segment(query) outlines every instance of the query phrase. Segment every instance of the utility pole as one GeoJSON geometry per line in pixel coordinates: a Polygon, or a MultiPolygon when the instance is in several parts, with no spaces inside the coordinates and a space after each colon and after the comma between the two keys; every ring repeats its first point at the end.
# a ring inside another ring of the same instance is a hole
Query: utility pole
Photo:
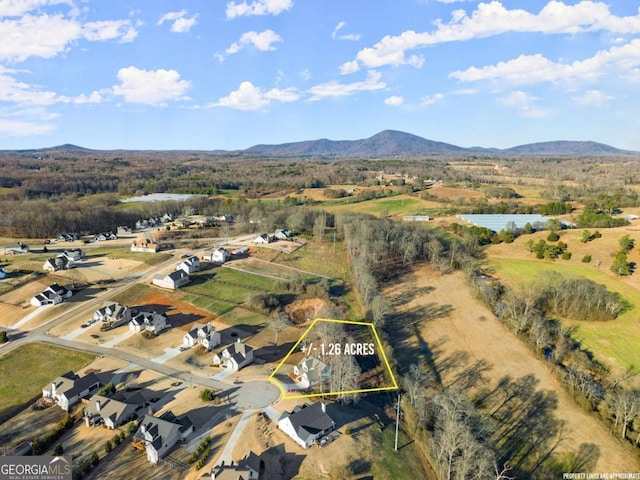
{"type": "Polygon", "coordinates": [[[400,407],[400,394],[399,392],[396,407],[397,411],[396,418],[395,441],[395,446],[394,450],[397,451],[398,449],[398,437],[399,427],[400,407]]]}

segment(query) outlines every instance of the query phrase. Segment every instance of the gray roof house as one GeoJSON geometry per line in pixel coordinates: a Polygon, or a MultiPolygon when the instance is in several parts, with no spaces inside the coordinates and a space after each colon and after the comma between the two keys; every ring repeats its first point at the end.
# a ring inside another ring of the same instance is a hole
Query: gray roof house
{"type": "Polygon", "coordinates": [[[81,399],[92,394],[100,388],[102,384],[98,376],[94,373],[89,373],[82,378],[70,371],[57,378],[51,383],[42,388],[42,392],[43,398],[49,398],[54,400],[63,410],[67,411],[81,399]]]}
{"type": "Polygon", "coordinates": [[[131,319],[131,311],[128,307],[116,302],[105,302],[102,307],[95,312],[92,319],[105,323],[111,323],[112,328],[128,323],[131,319]]]}
{"type": "Polygon", "coordinates": [[[115,397],[111,398],[96,394],[91,397],[83,413],[86,426],[91,426],[103,424],[108,428],[114,429],[123,424],[136,417],[138,412],[144,408],[145,401],[142,395],[138,394],[125,401],[116,400],[115,397]]]}
{"type": "Polygon", "coordinates": [[[296,407],[292,413],[284,412],[278,421],[278,427],[289,436],[297,443],[304,448],[311,446],[315,440],[335,429],[335,423],[326,412],[326,403],[318,402],[313,404],[296,407]]]}
{"type": "Polygon", "coordinates": [[[215,354],[213,358],[213,363],[233,371],[237,371],[253,362],[254,358],[253,348],[248,345],[243,343],[238,340],[238,341],[230,345],[219,354],[215,354]]]}
{"type": "Polygon", "coordinates": [[[221,336],[219,332],[217,332],[214,326],[210,322],[205,325],[198,323],[194,323],[191,329],[183,336],[183,344],[189,346],[200,345],[204,346],[207,351],[220,344],[221,340],[221,336]]]}
{"type": "Polygon", "coordinates": [[[186,416],[179,420],[169,411],[164,414],[160,417],[156,417],[151,415],[146,415],[142,421],[138,430],[134,435],[134,439],[141,441],[145,446],[148,461],[155,464],[177,443],[184,440],[193,432],[194,428],[192,423],[186,416]]]}
{"type": "Polygon", "coordinates": [[[164,315],[154,312],[148,312],[140,312],[131,318],[131,320],[128,325],[131,331],[140,332],[144,330],[153,332],[153,333],[157,334],[169,327],[166,317],[164,315]]]}
{"type": "Polygon", "coordinates": [[[331,367],[315,357],[307,357],[300,361],[294,368],[294,373],[296,377],[296,382],[300,384],[303,388],[307,388],[323,382],[329,379],[331,371],[331,367]]]}
{"type": "Polygon", "coordinates": [[[201,267],[199,260],[197,256],[190,256],[185,258],[181,263],[176,266],[176,270],[183,270],[186,274],[190,274],[194,272],[199,271],[201,267]]]}
{"type": "Polygon", "coordinates": [[[50,258],[45,261],[43,265],[43,270],[48,271],[54,271],[65,270],[70,269],[75,267],[74,262],[70,260],[66,256],[62,255],[58,255],[58,256],[50,258]]]}
{"type": "Polygon", "coordinates": [[[259,456],[252,452],[251,452],[237,463],[232,462],[228,465],[219,465],[212,467],[210,474],[200,477],[201,480],[258,480],[261,468],[261,461],[259,456]]]}
{"type": "Polygon", "coordinates": [[[171,289],[175,290],[185,285],[190,282],[189,275],[185,271],[181,270],[177,270],[168,274],[157,274],[153,276],[152,282],[153,284],[163,288],[171,289]]]}

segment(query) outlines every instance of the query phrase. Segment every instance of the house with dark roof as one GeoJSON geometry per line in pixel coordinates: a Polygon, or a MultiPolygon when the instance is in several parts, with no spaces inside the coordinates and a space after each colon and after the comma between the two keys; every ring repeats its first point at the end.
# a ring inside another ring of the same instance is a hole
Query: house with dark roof
{"type": "Polygon", "coordinates": [[[54,283],[42,292],[31,298],[30,302],[32,306],[55,305],[64,301],[64,299],[72,297],[72,292],[66,288],[55,283],[54,283]]]}
{"type": "Polygon", "coordinates": [[[131,318],[131,320],[128,325],[130,330],[135,332],[148,331],[158,334],[165,329],[169,327],[166,317],[164,315],[154,312],[148,312],[140,312],[131,318]]]}
{"type": "Polygon", "coordinates": [[[58,254],[57,257],[61,257],[66,258],[68,262],[74,263],[81,262],[85,258],[85,254],[83,250],[78,248],[76,249],[66,250],[58,254]]]}
{"type": "Polygon", "coordinates": [[[105,302],[102,307],[95,312],[93,316],[93,320],[101,322],[105,324],[110,323],[111,329],[129,322],[132,316],[131,310],[127,307],[117,302],[105,302]]]}
{"type": "Polygon", "coordinates": [[[226,368],[233,371],[237,371],[253,362],[254,358],[253,348],[246,344],[245,344],[238,340],[238,341],[230,345],[219,354],[215,354],[213,357],[213,364],[226,368]]]}
{"type": "Polygon", "coordinates": [[[274,240],[267,234],[265,233],[260,235],[253,240],[253,243],[258,244],[267,244],[272,242],[274,240]]]}
{"type": "Polygon", "coordinates": [[[172,412],[168,411],[160,417],[156,417],[151,415],[146,415],[142,421],[138,430],[134,435],[134,439],[143,443],[146,451],[148,461],[156,465],[160,459],[179,442],[184,441],[194,430],[193,424],[186,416],[179,419],[175,417],[172,412]]]}
{"type": "Polygon", "coordinates": [[[326,412],[326,403],[318,402],[313,404],[297,407],[290,413],[284,412],[278,421],[278,427],[303,448],[307,448],[313,444],[315,440],[327,434],[335,429],[335,423],[326,412]]]}
{"type": "Polygon", "coordinates": [[[205,325],[198,323],[194,323],[191,329],[183,336],[183,344],[187,346],[202,345],[208,351],[221,343],[221,337],[220,333],[216,331],[215,327],[210,322],[205,325]]]}
{"type": "Polygon", "coordinates": [[[274,234],[274,238],[275,238],[279,240],[287,240],[293,237],[293,232],[290,231],[285,229],[277,229],[274,234]]]}
{"type": "Polygon", "coordinates": [[[300,384],[300,387],[307,388],[323,382],[329,379],[331,371],[330,366],[321,361],[319,358],[313,357],[306,357],[297,364],[294,368],[295,381],[300,384]]]}
{"type": "Polygon", "coordinates": [[[211,262],[219,264],[223,264],[231,258],[231,252],[224,247],[220,247],[212,251],[203,255],[203,259],[211,262]]]}
{"type": "Polygon", "coordinates": [[[102,382],[95,373],[90,373],[82,377],[70,371],[57,378],[51,383],[42,388],[42,394],[43,398],[49,398],[54,400],[63,410],[67,411],[82,399],[96,392],[102,386],[102,382]]]}
{"type": "Polygon", "coordinates": [[[152,282],[153,284],[163,288],[171,289],[175,290],[187,284],[190,280],[189,275],[185,271],[181,270],[177,270],[168,274],[157,274],[153,276],[152,282]]]}
{"type": "Polygon", "coordinates": [[[49,258],[44,262],[43,266],[43,270],[48,271],[54,271],[65,270],[70,269],[75,267],[75,263],[65,256],[63,255],[57,255],[59,256],[49,258]]]}

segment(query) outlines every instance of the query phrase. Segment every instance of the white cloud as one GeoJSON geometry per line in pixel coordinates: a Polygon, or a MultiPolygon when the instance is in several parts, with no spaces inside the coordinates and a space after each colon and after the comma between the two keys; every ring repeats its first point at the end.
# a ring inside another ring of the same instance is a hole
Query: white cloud
{"type": "Polygon", "coordinates": [[[505,105],[516,109],[522,116],[535,118],[539,118],[547,116],[548,112],[537,107],[534,103],[539,99],[526,92],[517,90],[519,91],[513,91],[505,97],[498,98],[500,102],[505,105]]]}
{"type": "Polygon", "coordinates": [[[534,84],[544,82],[556,82],[565,81],[569,83],[583,82],[595,79],[614,69],[618,69],[622,72],[629,72],[640,66],[640,39],[635,39],[625,45],[612,47],[608,50],[598,51],[593,57],[568,63],[553,62],[541,54],[529,55],[523,55],[508,61],[482,67],[471,67],[466,70],[452,72],[449,76],[464,82],[472,82],[485,80],[498,81],[514,84],[534,84]]]}
{"type": "Polygon", "coordinates": [[[354,73],[360,70],[360,67],[357,61],[350,61],[345,63],[339,67],[340,74],[345,75],[349,74],[354,73]]]}
{"type": "Polygon", "coordinates": [[[113,21],[95,21],[84,24],[83,29],[83,35],[87,40],[94,41],[104,41],[119,38],[123,42],[130,42],[138,35],[130,20],[115,20],[113,21]]]}
{"type": "Polygon", "coordinates": [[[333,81],[311,87],[308,91],[312,96],[310,100],[315,101],[327,97],[331,97],[348,96],[361,91],[369,91],[378,90],[386,88],[386,83],[380,81],[381,77],[380,73],[374,70],[369,70],[367,76],[367,80],[345,84],[333,81]]]}
{"type": "Polygon", "coordinates": [[[445,94],[441,93],[437,93],[429,96],[425,96],[421,98],[421,105],[425,106],[432,105],[439,102],[445,98],[445,94]]]}
{"type": "Polygon", "coordinates": [[[295,88],[280,89],[276,88],[266,91],[259,87],[255,86],[249,81],[242,82],[237,90],[231,92],[228,96],[220,98],[218,102],[212,106],[220,106],[240,110],[251,111],[265,109],[272,101],[285,102],[293,102],[299,99],[300,95],[295,88]]]}
{"type": "Polygon", "coordinates": [[[260,51],[271,51],[275,50],[274,43],[278,42],[282,42],[282,38],[277,33],[269,29],[262,32],[258,32],[252,31],[243,33],[238,41],[233,43],[226,51],[226,55],[234,54],[242,50],[245,46],[252,45],[260,51]]]}
{"type": "Polygon", "coordinates": [[[187,17],[187,11],[183,9],[182,10],[173,12],[169,12],[165,14],[158,20],[157,24],[158,26],[162,25],[165,21],[169,22],[173,22],[170,28],[171,31],[175,33],[186,33],[195,25],[198,14],[195,14],[191,17],[187,17]]]}
{"type": "Polygon", "coordinates": [[[359,41],[363,36],[359,34],[350,34],[338,35],[338,32],[343,29],[346,25],[346,21],[340,21],[333,30],[332,34],[332,38],[335,39],[354,41],[359,41]]]}
{"type": "Polygon", "coordinates": [[[404,100],[402,96],[390,96],[384,100],[385,105],[395,106],[399,106],[403,104],[404,100]]]}
{"type": "Polygon", "coordinates": [[[99,41],[117,39],[124,42],[133,40],[138,33],[130,20],[117,20],[89,22],[84,25],[74,19],[66,18],[63,14],[47,15],[36,15],[26,14],[20,18],[0,21],[0,61],[20,62],[30,57],[52,58],[68,49],[69,44],[82,38],[92,41],[99,41]]]}
{"type": "Polygon", "coordinates": [[[607,31],[620,34],[640,33],[640,12],[637,16],[620,17],[612,14],[607,5],[597,1],[583,0],[573,5],[567,5],[561,1],[552,0],[536,14],[520,9],[506,9],[500,1],[495,1],[479,3],[470,16],[462,9],[454,10],[450,21],[446,23],[439,19],[435,23],[435,31],[421,33],[409,30],[395,36],[387,35],[371,47],[363,49],[357,54],[356,59],[361,65],[374,68],[386,65],[396,66],[407,64],[419,65],[415,58],[406,58],[406,52],[414,49],[445,42],[462,41],[499,35],[508,32],[534,32],[546,34],[575,34],[580,32],[607,31]]]}
{"type": "Polygon", "coordinates": [[[5,119],[0,118],[0,133],[11,136],[21,136],[42,135],[50,133],[56,129],[55,125],[48,123],[41,123],[28,121],[5,119]]]}
{"type": "Polygon", "coordinates": [[[293,5],[293,0],[255,0],[248,4],[245,0],[241,3],[229,2],[226,6],[226,16],[230,19],[240,16],[271,15],[278,15],[283,12],[289,10],[293,5]]]}
{"type": "Polygon", "coordinates": [[[21,16],[26,13],[46,6],[65,4],[73,6],[71,0],[0,0],[0,17],[14,17],[21,16]]]}
{"type": "Polygon", "coordinates": [[[610,100],[614,99],[614,97],[607,95],[603,92],[599,90],[593,89],[595,90],[589,90],[580,95],[573,96],[572,98],[577,104],[582,106],[597,107],[601,107],[606,105],[610,100]]]}
{"type": "Polygon", "coordinates": [[[160,106],[165,105],[169,101],[180,101],[190,99],[184,94],[190,86],[190,81],[182,80],[178,71],[161,69],[148,71],[131,66],[119,70],[117,76],[121,84],[113,86],[112,90],[114,95],[121,96],[128,102],[160,106]]]}

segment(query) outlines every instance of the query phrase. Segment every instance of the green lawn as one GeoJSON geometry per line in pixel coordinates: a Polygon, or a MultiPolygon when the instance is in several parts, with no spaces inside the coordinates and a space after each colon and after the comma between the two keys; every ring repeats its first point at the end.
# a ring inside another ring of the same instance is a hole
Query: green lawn
{"type": "Polygon", "coordinates": [[[250,325],[258,325],[263,324],[268,321],[268,317],[260,313],[248,310],[241,307],[237,307],[232,310],[219,317],[221,321],[229,325],[237,325],[241,324],[250,325]]]}
{"type": "Polygon", "coordinates": [[[281,255],[276,258],[275,263],[280,263],[284,265],[346,281],[350,279],[350,274],[349,267],[346,261],[343,242],[339,240],[336,242],[334,251],[333,237],[331,233],[325,236],[323,243],[312,241],[289,255],[281,255]]]}
{"type": "Polygon", "coordinates": [[[399,451],[394,451],[395,439],[395,429],[393,424],[386,426],[381,432],[378,425],[370,427],[372,432],[373,442],[376,447],[373,464],[371,471],[373,478],[377,479],[400,480],[404,479],[411,480],[418,478],[423,478],[417,473],[423,471],[422,464],[420,458],[421,453],[417,449],[411,438],[400,428],[398,440],[399,451]]]}
{"type": "Polygon", "coordinates": [[[95,358],[93,355],[43,344],[28,344],[0,357],[0,371],[3,377],[0,387],[0,416],[10,409],[23,403],[41,392],[42,388],[57,377],[69,371],[76,371],[89,363],[95,358]]]}
{"type": "Polygon", "coordinates": [[[328,202],[322,207],[328,211],[334,212],[343,211],[349,211],[373,214],[378,215],[385,212],[389,215],[394,215],[400,213],[409,214],[413,214],[421,212],[426,208],[433,208],[433,202],[428,202],[412,196],[406,195],[398,195],[393,197],[374,199],[360,202],[346,203],[343,199],[342,201],[328,202]]]}
{"type": "Polygon", "coordinates": [[[638,313],[640,305],[640,292],[634,288],[615,278],[604,273],[585,266],[569,265],[558,262],[552,263],[544,261],[502,258],[493,258],[488,261],[488,265],[494,269],[497,275],[507,283],[517,287],[523,287],[537,280],[543,279],[545,274],[549,272],[557,272],[566,275],[581,276],[603,285],[609,290],[619,292],[633,307],[620,315],[617,319],[607,322],[595,322],[576,320],[562,320],[578,327],[575,337],[602,362],[612,367],[622,370],[632,365],[640,365],[638,354],[640,347],[640,325],[638,321],[638,313]]]}

